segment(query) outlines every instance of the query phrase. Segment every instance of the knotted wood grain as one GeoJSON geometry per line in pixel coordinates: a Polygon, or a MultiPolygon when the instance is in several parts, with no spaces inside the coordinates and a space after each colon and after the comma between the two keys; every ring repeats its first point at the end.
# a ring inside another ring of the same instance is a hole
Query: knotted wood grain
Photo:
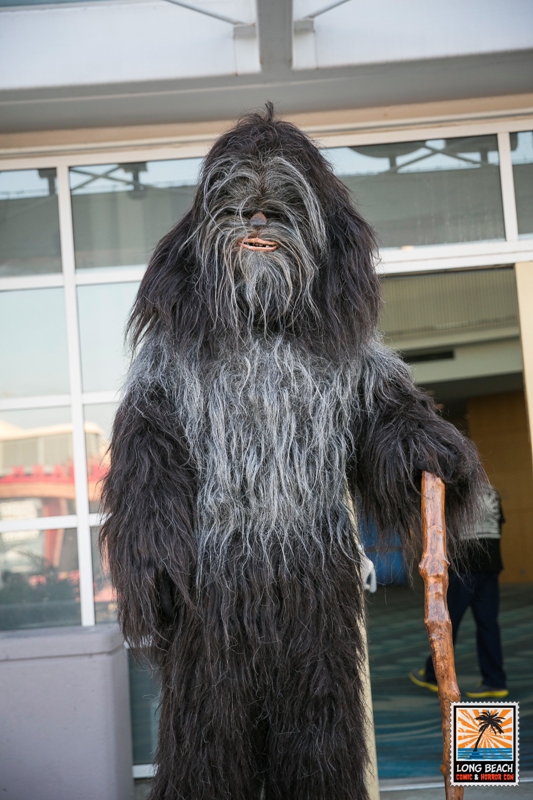
{"type": "Polygon", "coordinates": [[[425,585],[425,620],[437,682],[442,720],[443,744],[443,758],[441,768],[445,781],[446,800],[462,800],[464,788],[450,785],[451,731],[450,703],[461,700],[456,677],[452,636],[452,628],[447,606],[448,570],[449,564],[446,553],[446,536],[444,503],[445,497],[445,489],[443,481],[436,476],[427,472],[422,473],[422,504],[423,554],[419,569],[425,585]]]}

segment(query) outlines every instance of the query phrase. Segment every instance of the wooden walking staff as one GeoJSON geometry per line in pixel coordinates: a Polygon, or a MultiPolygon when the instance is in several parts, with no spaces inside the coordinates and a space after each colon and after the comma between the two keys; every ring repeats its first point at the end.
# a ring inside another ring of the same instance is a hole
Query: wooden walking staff
{"type": "Polygon", "coordinates": [[[450,704],[460,700],[460,694],[456,678],[452,637],[452,628],[447,606],[446,596],[448,585],[448,560],[446,554],[446,533],[444,507],[445,492],[443,480],[427,472],[422,473],[422,521],[424,550],[419,569],[425,585],[425,623],[428,635],[438,688],[442,719],[443,743],[443,760],[440,769],[444,776],[446,800],[462,800],[464,788],[450,785],[451,732],[450,727],[450,704]]]}

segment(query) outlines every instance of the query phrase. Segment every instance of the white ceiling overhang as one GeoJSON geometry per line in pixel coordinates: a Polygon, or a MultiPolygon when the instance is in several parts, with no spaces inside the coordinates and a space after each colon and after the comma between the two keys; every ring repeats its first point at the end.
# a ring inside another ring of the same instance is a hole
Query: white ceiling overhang
{"type": "Polygon", "coordinates": [[[5,8],[0,9],[0,130],[5,132],[168,123],[230,119],[271,99],[284,114],[526,93],[533,89],[533,4],[528,0],[417,0],[349,0],[314,16],[336,0],[293,0],[269,0],[187,0],[184,5],[195,6],[209,15],[162,0],[96,0],[84,2],[5,8]]]}
{"type": "Polygon", "coordinates": [[[3,10],[0,14],[0,87],[4,90],[42,89],[56,87],[99,86],[244,74],[260,71],[258,42],[254,27],[255,11],[253,0],[222,0],[204,4],[205,9],[219,7],[233,16],[218,19],[163,0],[105,0],[96,2],[25,6],[3,10]],[[231,24],[236,12],[244,19],[242,24],[231,24]],[[243,28],[251,35],[234,35],[243,28]]]}

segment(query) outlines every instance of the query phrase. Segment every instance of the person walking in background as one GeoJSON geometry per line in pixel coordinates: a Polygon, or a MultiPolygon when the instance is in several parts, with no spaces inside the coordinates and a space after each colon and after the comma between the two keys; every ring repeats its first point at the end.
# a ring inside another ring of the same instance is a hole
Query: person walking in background
{"type": "MultiPolygon", "coordinates": [[[[503,568],[501,553],[501,528],[505,520],[499,495],[494,487],[489,486],[483,499],[482,512],[472,538],[465,541],[464,550],[459,558],[456,571],[450,570],[447,603],[452,625],[452,631],[454,646],[457,637],[460,624],[466,610],[470,605],[476,624],[477,655],[482,681],[477,688],[466,692],[466,696],[473,699],[502,698],[508,696],[498,620],[499,600],[499,574],[503,568]]],[[[434,692],[438,691],[435,673],[431,656],[429,656],[423,669],[410,671],[409,677],[416,685],[434,692]]]]}

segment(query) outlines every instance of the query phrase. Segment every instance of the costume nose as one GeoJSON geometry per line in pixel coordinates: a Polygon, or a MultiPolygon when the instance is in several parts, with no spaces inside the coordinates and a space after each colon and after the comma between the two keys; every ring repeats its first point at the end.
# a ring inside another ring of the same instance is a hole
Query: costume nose
{"type": "Polygon", "coordinates": [[[257,212],[251,217],[250,222],[251,226],[255,228],[260,228],[266,226],[267,222],[266,216],[262,212],[257,212]]]}

